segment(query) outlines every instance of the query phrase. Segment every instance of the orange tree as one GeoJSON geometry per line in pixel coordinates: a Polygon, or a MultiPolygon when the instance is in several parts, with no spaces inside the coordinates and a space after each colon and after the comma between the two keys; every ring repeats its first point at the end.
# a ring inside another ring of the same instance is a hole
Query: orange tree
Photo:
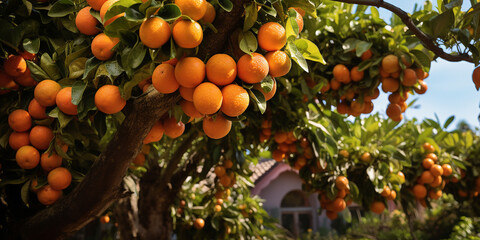
{"type": "MultiPolygon", "coordinates": [[[[317,1],[259,1],[221,0],[213,2],[186,0],[169,1],[103,0],[61,0],[56,1],[7,1],[0,6],[3,69],[0,73],[2,148],[2,227],[8,237],[39,238],[57,238],[77,230],[104,212],[112,204],[123,233],[143,239],[157,238],[170,239],[174,225],[177,231],[193,225],[198,229],[208,226],[199,236],[207,236],[212,228],[222,233],[244,235],[262,235],[265,231],[254,220],[265,212],[252,210],[252,217],[243,207],[234,206],[221,217],[198,209],[183,215],[170,209],[181,203],[182,185],[195,183],[212,188],[217,199],[249,199],[248,192],[238,190],[232,197],[222,195],[234,186],[246,186],[235,180],[250,175],[247,169],[261,150],[269,150],[277,161],[286,160],[299,170],[307,190],[319,190],[321,203],[330,218],[335,218],[351,199],[380,214],[384,207],[384,198],[397,199],[397,193],[406,204],[417,201],[428,204],[424,191],[434,192],[429,197],[439,196],[438,187],[425,180],[418,167],[419,161],[407,157],[426,158],[429,153],[443,154],[440,142],[456,135],[425,129],[413,122],[394,128],[408,106],[405,102],[410,93],[425,93],[430,62],[439,57],[451,61],[478,62],[478,33],[479,9],[476,3],[466,13],[460,10],[461,1],[443,1],[436,11],[429,2],[410,15],[387,2],[370,0],[317,1]],[[393,120],[381,120],[375,117],[347,124],[341,114],[358,115],[371,112],[380,88],[391,95],[386,115],[393,120]],[[380,18],[375,7],[383,7],[396,14],[389,25],[380,18]],[[211,169],[215,170],[215,187],[201,183],[211,169]],[[240,213],[246,215],[241,226],[231,222],[240,213]],[[136,187],[128,189],[122,182],[133,178],[136,187]],[[231,224],[219,226],[220,218],[231,224]],[[372,143],[373,135],[384,140],[372,143]],[[434,147],[420,148],[426,141],[434,147]],[[210,219],[208,223],[195,220],[202,218],[210,219]],[[246,225],[250,231],[240,231],[246,225]]],[[[442,174],[434,159],[422,166],[441,183],[461,173],[464,150],[450,145],[445,156],[452,154],[457,161],[441,160],[442,174]],[[443,164],[450,164],[453,173],[446,175],[443,164]]],[[[210,207],[212,199],[202,191],[205,198],[190,197],[198,204],[210,207]]],[[[469,186],[477,172],[471,172],[461,187],[469,186]]],[[[252,209],[259,209],[257,200],[248,200],[252,209]]],[[[478,84],[478,73],[472,79],[478,84]]]]}

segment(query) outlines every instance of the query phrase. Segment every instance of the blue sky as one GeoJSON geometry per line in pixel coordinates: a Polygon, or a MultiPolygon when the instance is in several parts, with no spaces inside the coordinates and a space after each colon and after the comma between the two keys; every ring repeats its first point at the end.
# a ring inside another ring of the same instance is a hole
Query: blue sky
{"type": "MultiPolygon", "coordinates": [[[[442,124],[450,116],[455,115],[455,120],[449,129],[455,128],[459,121],[464,120],[472,127],[480,127],[479,121],[476,119],[480,113],[479,102],[480,104],[480,93],[476,91],[471,76],[475,65],[465,62],[455,63],[442,60],[438,60],[437,62],[433,62],[431,68],[430,75],[425,81],[428,86],[428,91],[422,95],[414,95],[409,97],[408,104],[413,99],[417,98],[415,105],[419,108],[408,108],[403,117],[409,119],[416,118],[421,120],[425,118],[430,118],[435,119],[435,112],[438,116],[442,124]]],[[[399,7],[410,14],[413,10],[415,3],[421,5],[425,1],[417,0],[392,0],[387,1],[399,7]]],[[[385,111],[388,104],[387,95],[382,93],[379,98],[374,101],[374,112],[379,112],[386,116],[385,111]]],[[[379,9],[382,18],[389,20],[391,15],[389,11],[383,9],[379,9]]],[[[470,7],[470,1],[464,0],[463,9],[466,10],[470,7]]],[[[432,1],[435,7],[436,1],[432,1]]]]}

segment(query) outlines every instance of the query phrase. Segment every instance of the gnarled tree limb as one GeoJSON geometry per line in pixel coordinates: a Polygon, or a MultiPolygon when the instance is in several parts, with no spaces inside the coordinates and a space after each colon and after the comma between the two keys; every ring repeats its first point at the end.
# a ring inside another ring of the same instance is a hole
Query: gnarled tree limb
{"type": "Polygon", "coordinates": [[[410,16],[406,12],[392,4],[389,3],[382,0],[332,0],[334,1],[353,4],[364,5],[379,7],[384,8],[390,11],[398,16],[402,21],[418,39],[422,42],[425,47],[431,51],[437,56],[443,59],[448,61],[455,62],[464,61],[473,63],[473,60],[468,54],[454,55],[447,53],[440,47],[436,44],[435,39],[429,36],[422,31],[415,25],[410,16]]]}

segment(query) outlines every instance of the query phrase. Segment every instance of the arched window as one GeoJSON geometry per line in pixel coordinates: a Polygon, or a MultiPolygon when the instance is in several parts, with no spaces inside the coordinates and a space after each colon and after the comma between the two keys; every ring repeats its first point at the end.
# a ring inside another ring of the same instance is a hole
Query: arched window
{"type": "Polygon", "coordinates": [[[281,205],[281,222],[282,226],[290,231],[295,237],[299,237],[313,227],[313,217],[314,212],[310,206],[307,198],[302,191],[298,190],[294,190],[289,192],[282,198],[281,205]]]}

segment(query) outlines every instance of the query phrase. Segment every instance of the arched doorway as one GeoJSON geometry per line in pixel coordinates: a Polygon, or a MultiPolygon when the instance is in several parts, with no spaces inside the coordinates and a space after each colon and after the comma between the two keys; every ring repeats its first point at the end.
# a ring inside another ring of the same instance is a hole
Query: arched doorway
{"type": "Polygon", "coordinates": [[[290,231],[295,237],[299,237],[309,229],[316,230],[312,228],[317,225],[315,225],[313,215],[314,217],[315,212],[311,206],[307,198],[301,190],[294,190],[289,192],[282,198],[280,211],[281,217],[280,221],[282,226],[290,231]]]}

